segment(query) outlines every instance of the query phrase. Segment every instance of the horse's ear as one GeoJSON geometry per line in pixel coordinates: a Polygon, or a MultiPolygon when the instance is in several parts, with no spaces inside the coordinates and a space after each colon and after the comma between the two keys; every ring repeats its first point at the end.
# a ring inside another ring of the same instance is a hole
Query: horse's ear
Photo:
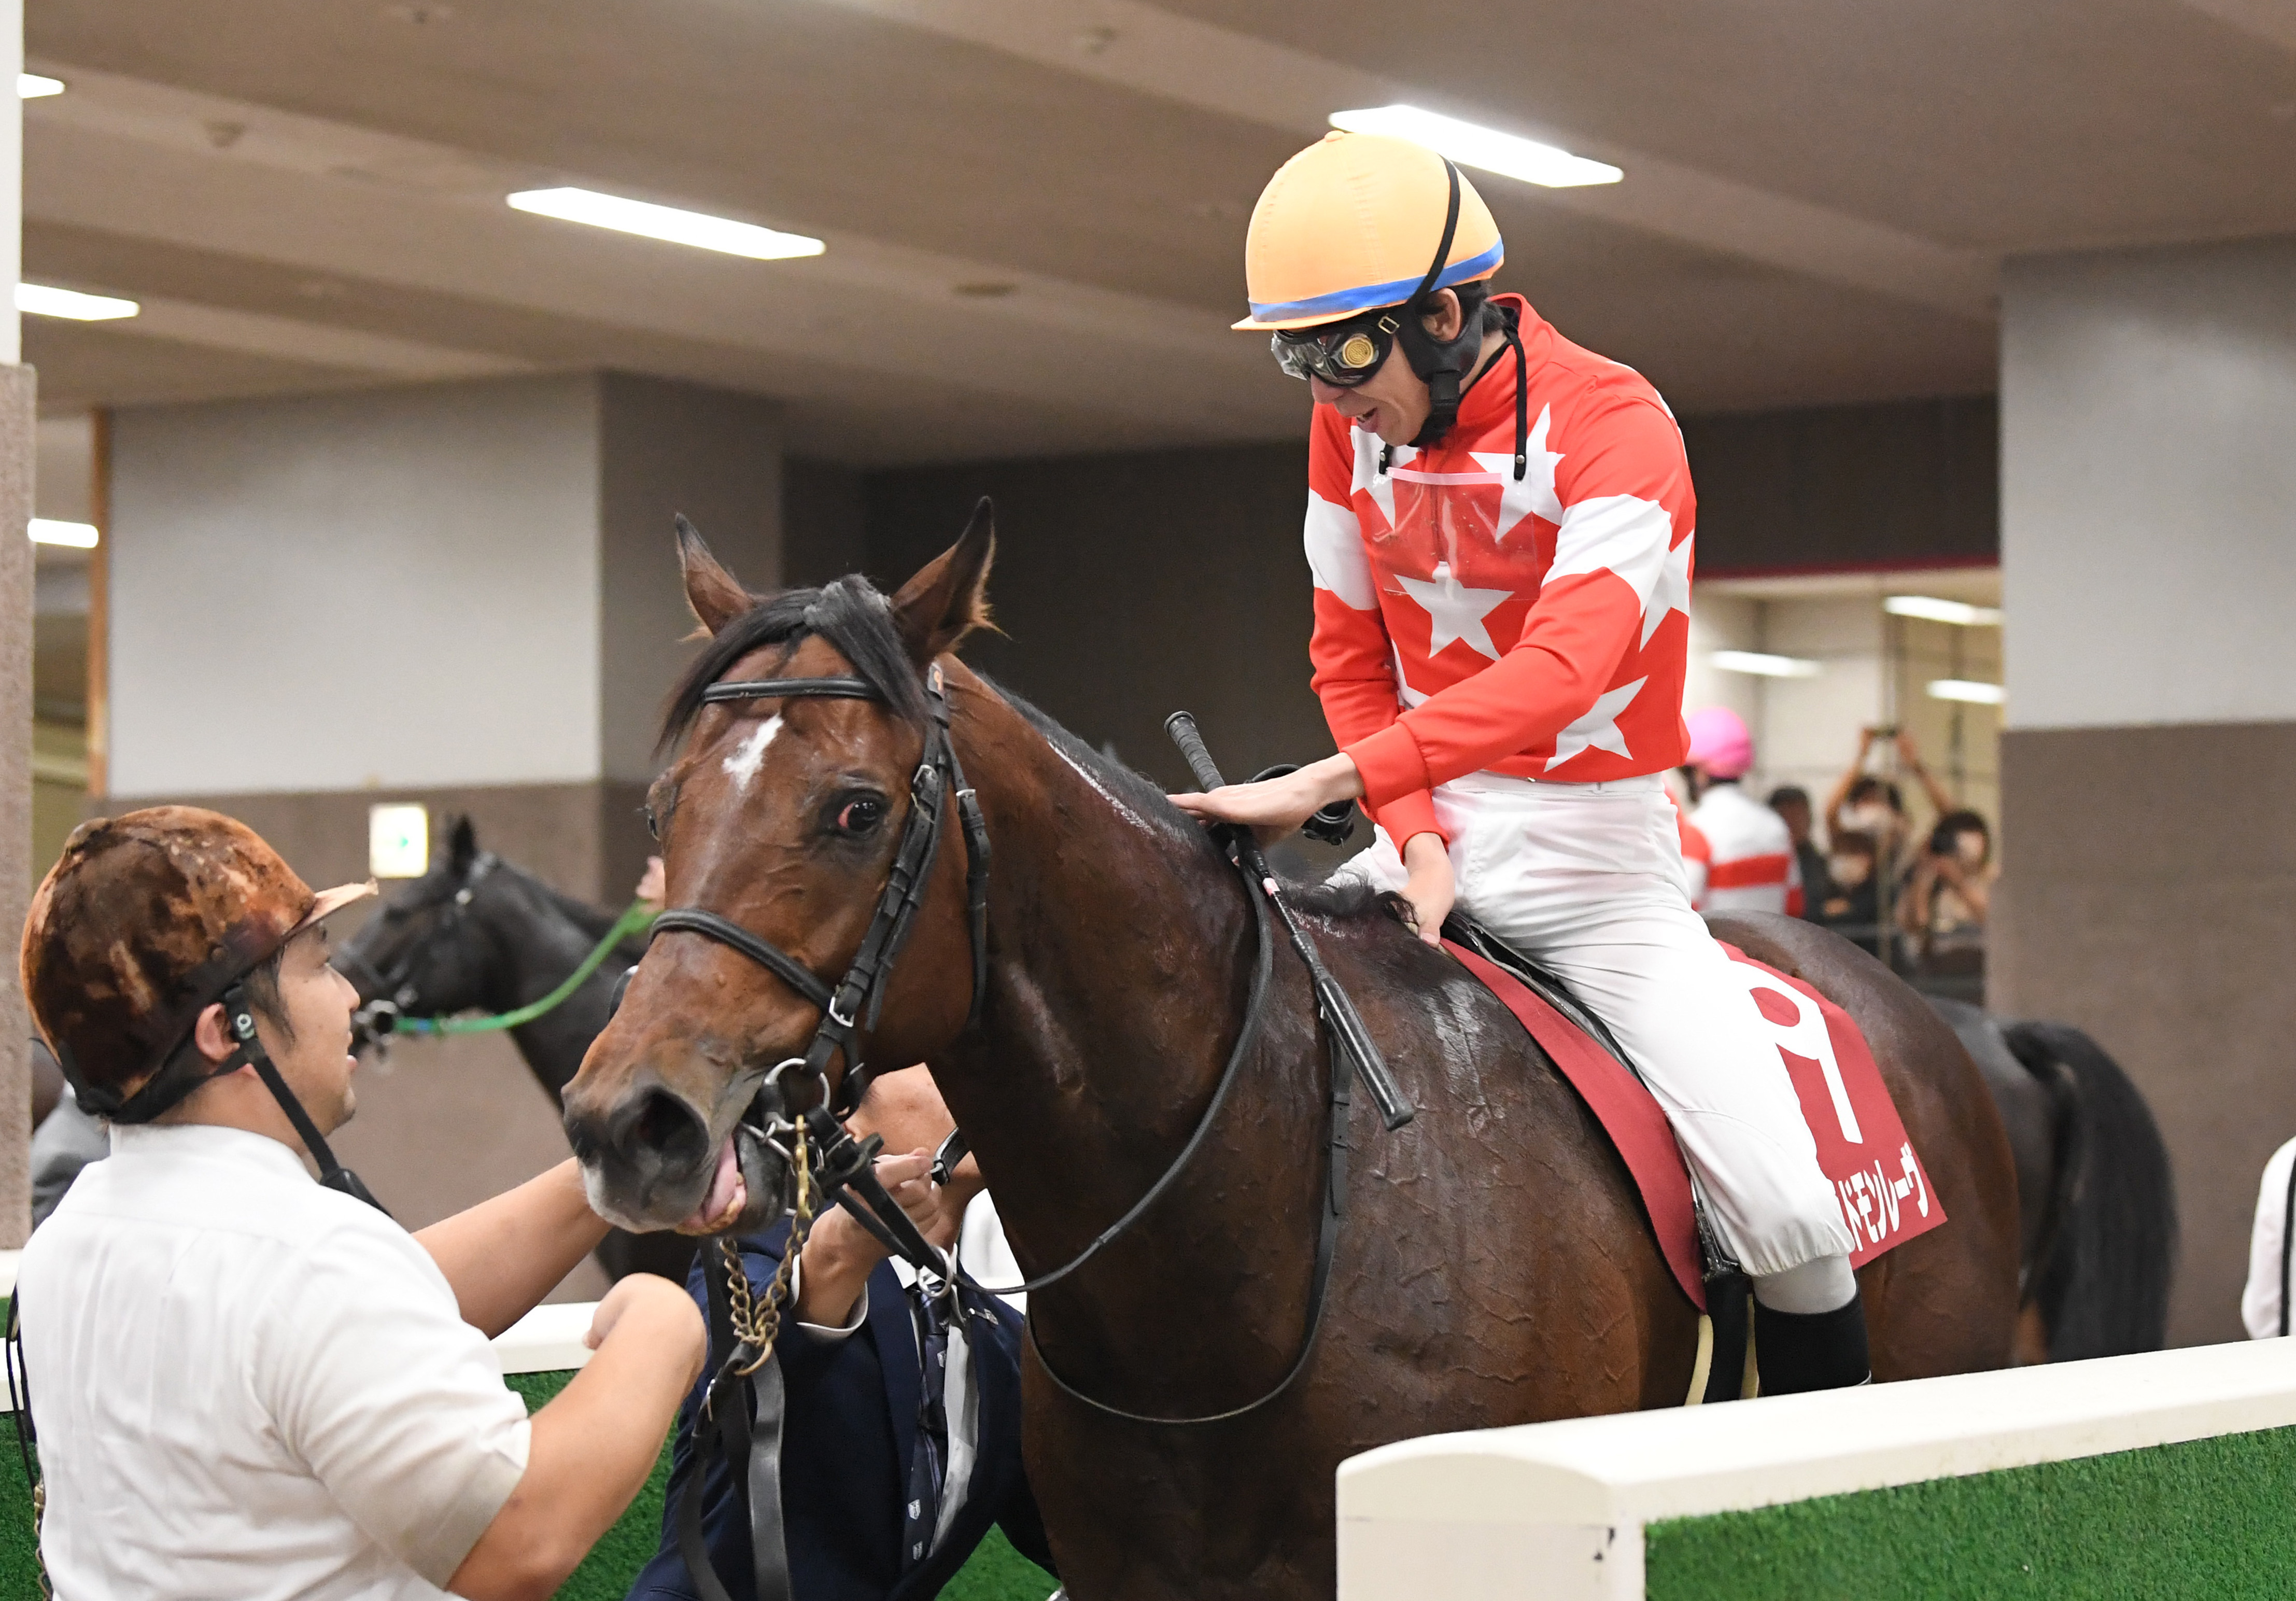
{"type": "Polygon", "coordinates": [[[734,577],[714,558],[697,530],[682,513],[675,518],[679,556],[685,592],[691,608],[705,629],[714,636],[734,619],[748,612],[756,602],[734,577]]]}
{"type": "Polygon", "coordinates": [[[473,826],[467,814],[455,817],[449,833],[449,857],[453,871],[458,876],[466,873],[478,854],[473,826]]]}
{"type": "Polygon", "coordinates": [[[963,535],[955,545],[916,573],[891,602],[897,624],[913,660],[922,668],[941,653],[955,649],[972,630],[992,625],[985,588],[995,550],[993,507],[986,497],[979,502],[963,535]]]}

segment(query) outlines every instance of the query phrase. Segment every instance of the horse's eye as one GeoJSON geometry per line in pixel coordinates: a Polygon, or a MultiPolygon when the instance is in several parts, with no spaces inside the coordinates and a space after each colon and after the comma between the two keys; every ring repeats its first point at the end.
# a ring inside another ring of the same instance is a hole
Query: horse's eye
{"type": "Polygon", "coordinates": [[[872,796],[852,798],[837,813],[834,825],[840,832],[852,835],[864,835],[876,828],[883,821],[886,808],[883,800],[872,796]]]}
{"type": "Polygon", "coordinates": [[[659,843],[660,837],[659,817],[652,805],[649,803],[643,808],[644,818],[651,838],[659,843]]]}

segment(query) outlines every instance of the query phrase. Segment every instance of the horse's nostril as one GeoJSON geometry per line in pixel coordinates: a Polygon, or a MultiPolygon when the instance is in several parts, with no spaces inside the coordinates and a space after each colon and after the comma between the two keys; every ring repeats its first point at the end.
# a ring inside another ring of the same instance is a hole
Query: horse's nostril
{"type": "Polygon", "coordinates": [[[660,1169],[674,1172],[704,1162],[711,1155],[706,1123],[686,1101],[663,1088],[653,1087],[642,1093],[621,1126],[617,1144],[627,1155],[644,1161],[648,1158],[660,1169]]]}

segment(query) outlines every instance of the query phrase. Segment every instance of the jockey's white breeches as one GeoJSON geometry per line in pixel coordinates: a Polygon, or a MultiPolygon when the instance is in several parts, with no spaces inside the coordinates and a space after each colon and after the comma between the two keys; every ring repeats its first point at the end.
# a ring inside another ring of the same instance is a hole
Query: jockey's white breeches
{"type": "MultiPolygon", "coordinates": [[[[1435,815],[1447,834],[1460,908],[1554,973],[1615,1033],[1663,1107],[1726,1244],[1751,1276],[1763,1278],[1853,1249],[1833,1186],[1824,1175],[1775,1036],[1690,902],[1675,810],[1657,775],[1589,784],[1552,784],[1480,773],[1434,789],[1435,815]]],[[[1385,831],[1335,874],[1399,891],[1408,876],[1385,831]]]]}

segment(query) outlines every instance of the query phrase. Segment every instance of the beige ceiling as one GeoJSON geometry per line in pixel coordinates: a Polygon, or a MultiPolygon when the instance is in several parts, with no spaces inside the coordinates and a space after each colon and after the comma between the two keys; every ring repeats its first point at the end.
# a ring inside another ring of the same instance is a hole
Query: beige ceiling
{"type": "Polygon", "coordinates": [[[1504,277],[1576,338],[1642,368],[1686,412],[1977,391],[1994,382],[1993,277],[2004,253],[2296,232],[2296,4],[2290,0],[1424,0],[1413,7],[1314,0],[456,0],[449,5],[317,0],[43,0],[27,14],[29,64],[71,86],[26,108],[26,276],[143,300],[144,317],[91,326],[27,319],[26,345],[50,406],[134,402],[603,364],[734,386],[785,398],[798,448],[860,464],[1286,437],[1305,399],[1228,321],[1241,309],[1240,250],[1250,203],[1269,171],[1342,107],[1406,99],[1558,142],[1626,168],[1621,185],[1563,192],[1480,177],[1511,246],[1504,277]],[[573,182],[819,234],[830,247],[819,259],[758,264],[512,213],[506,192],[573,182]]]}

